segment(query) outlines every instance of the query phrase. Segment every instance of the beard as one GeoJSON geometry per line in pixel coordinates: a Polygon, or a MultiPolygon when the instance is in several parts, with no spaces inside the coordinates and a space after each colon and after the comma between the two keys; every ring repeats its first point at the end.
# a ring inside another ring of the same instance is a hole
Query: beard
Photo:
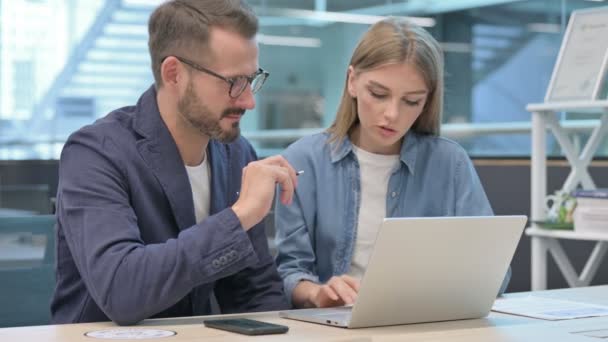
{"type": "Polygon", "coordinates": [[[204,105],[196,95],[192,81],[190,81],[183,97],[178,102],[178,110],[183,119],[202,134],[212,139],[218,140],[223,143],[230,143],[240,136],[240,129],[239,122],[235,122],[228,130],[224,130],[220,125],[220,120],[225,117],[236,114],[243,116],[246,110],[240,108],[228,108],[222,111],[218,119],[206,105],[204,105]]]}

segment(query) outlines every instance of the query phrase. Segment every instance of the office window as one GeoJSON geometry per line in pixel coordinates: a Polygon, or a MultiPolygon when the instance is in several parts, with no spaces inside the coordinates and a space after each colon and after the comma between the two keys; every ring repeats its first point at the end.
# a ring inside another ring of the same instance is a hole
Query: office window
{"type": "MultiPolygon", "coordinates": [[[[524,110],[527,103],[542,102],[570,13],[574,10],[607,4],[600,1],[574,0],[491,0],[484,1],[444,0],[359,0],[353,1],[331,0],[250,0],[260,18],[260,65],[272,73],[263,90],[257,96],[258,106],[243,118],[243,131],[263,155],[278,152],[299,136],[323,129],[333,121],[344,83],[348,60],[360,36],[378,16],[408,16],[425,26],[442,43],[446,64],[445,134],[461,143],[473,156],[528,156],[530,152],[529,124],[531,115],[524,110]],[[518,134],[504,132],[512,127],[520,127],[518,134]]],[[[61,144],[71,132],[116,108],[132,104],[153,82],[147,48],[147,21],[151,11],[162,1],[120,0],[105,1],[49,0],[44,1],[17,0],[0,2],[0,128],[7,127],[0,138],[0,158],[52,159],[58,157],[61,144]]],[[[554,155],[562,154],[554,143],[548,149],[554,155]]],[[[608,147],[600,148],[600,155],[608,155],[608,147]]],[[[577,114],[570,114],[564,119],[577,119],[577,114]]],[[[578,136],[584,142],[586,132],[578,136]]]]}
{"type": "Polygon", "coordinates": [[[34,102],[34,93],[32,87],[35,83],[35,77],[33,67],[33,63],[30,61],[15,61],[14,65],[13,96],[15,100],[15,112],[13,117],[16,119],[27,117],[32,109],[32,106],[34,102]]]}

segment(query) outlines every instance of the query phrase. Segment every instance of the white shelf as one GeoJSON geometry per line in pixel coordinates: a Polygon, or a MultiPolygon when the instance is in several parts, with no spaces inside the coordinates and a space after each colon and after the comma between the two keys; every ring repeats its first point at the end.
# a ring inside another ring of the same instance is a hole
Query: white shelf
{"type": "Polygon", "coordinates": [[[528,228],[525,232],[527,236],[547,237],[551,238],[564,239],[578,240],[597,241],[608,241],[608,231],[604,233],[586,232],[580,232],[572,230],[567,230],[535,228],[528,228]]]}

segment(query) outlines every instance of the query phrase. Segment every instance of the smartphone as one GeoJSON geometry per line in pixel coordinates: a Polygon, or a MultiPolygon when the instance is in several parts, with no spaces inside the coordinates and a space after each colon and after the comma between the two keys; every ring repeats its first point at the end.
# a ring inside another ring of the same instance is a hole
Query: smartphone
{"type": "Polygon", "coordinates": [[[229,331],[247,335],[255,335],[278,334],[286,333],[289,328],[283,325],[268,323],[260,321],[249,319],[237,318],[239,319],[218,319],[206,320],[203,322],[206,327],[229,331]]]}

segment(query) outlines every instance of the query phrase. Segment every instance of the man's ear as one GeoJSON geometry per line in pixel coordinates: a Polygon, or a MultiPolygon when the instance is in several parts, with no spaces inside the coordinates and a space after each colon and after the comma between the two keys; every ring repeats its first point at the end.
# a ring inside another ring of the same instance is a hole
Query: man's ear
{"type": "Polygon", "coordinates": [[[356,74],[354,69],[352,65],[348,67],[347,74],[347,90],[349,94],[352,98],[357,98],[356,93],[355,80],[357,75],[356,74]]]}
{"type": "Polygon", "coordinates": [[[162,80],[164,85],[176,85],[178,82],[182,72],[183,71],[179,62],[175,57],[169,55],[162,63],[160,68],[160,72],[162,80]]]}

